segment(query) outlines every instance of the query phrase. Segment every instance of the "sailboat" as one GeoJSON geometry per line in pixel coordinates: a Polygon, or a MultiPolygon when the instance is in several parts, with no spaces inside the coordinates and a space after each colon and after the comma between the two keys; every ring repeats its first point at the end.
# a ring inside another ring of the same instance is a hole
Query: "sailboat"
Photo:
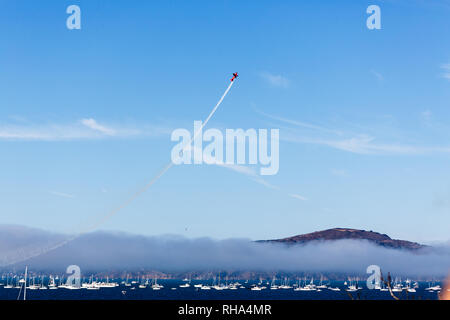
{"type": "Polygon", "coordinates": [[[180,288],[188,288],[190,287],[191,279],[192,278],[187,279],[186,277],[185,279],[182,280],[186,283],[179,285],[180,288]]]}
{"type": "Polygon", "coordinates": [[[8,274],[6,277],[6,285],[3,287],[6,289],[12,289],[13,287],[13,285],[12,284],[8,284],[8,274]]]}
{"type": "Polygon", "coordinates": [[[14,279],[15,277],[15,281],[16,283],[14,288],[19,289],[21,289],[21,283],[19,277],[20,276],[15,276],[14,279]]]}
{"type": "Polygon", "coordinates": [[[143,289],[147,288],[148,283],[148,279],[145,280],[145,283],[144,281],[144,277],[142,277],[142,281],[139,286],[139,288],[143,289]]]}
{"type": "Polygon", "coordinates": [[[327,287],[327,285],[323,284],[323,275],[321,275],[320,280],[320,282],[318,286],[316,286],[316,288],[321,289],[326,289],[327,287]]]}
{"type": "Polygon", "coordinates": [[[328,287],[329,290],[334,291],[340,291],[342,290],[338,287],[328,287]]]}
{"type": "Polygon", "coordinates": [[[56,285],[55,280],[52,275],[50,275],[49,284],[48,286],[50,290],[54,290],[59,288],[56,285]]]}
{"type": "Polygon", "coordinates": [[[258,285],[253,286],[250,290],[253,291],[261,291],[263,288],[258,285]]]}
{"type": "Polygon", "coordinates": [[[350,277],[349,280],[349,284],[347,289],[345,290],[348,292],[356,292],[358,289],[356,284],[353,284],[353,281],[350,277]]]}
{"type": "MultiPolygon", "coordinates": [[[[27,283],[27,279],[28,267],[26,266],[25,270],[24,279],[21,280],[25,280],[24,281],[20,283],[24,283],[23,284],[24,293],[23,300],[26,300],[26,295],[27,283]]],[[[18,301],[20,297],[20,292],[19,291],[19,295],[17,299],[18,301]]]]}
{"type": "Polygon", "coordinates": [[[153,282],[152,289],[155,290],[161,290],[159,289],[163,288],[163,286],[158,284],[157,281],[157,277],[154,278],[154,284],[153,282]]]}
{"type": "Polygon", "coordinates": [[[100,287],[96,281],[94,281],[93,276],[92,274],[89,281],[89,283],[84,283],[83,282],[82,287],[88,290],[99,290],[100,288],[100,287]]]}
{"type": "Polygon", "coordinates": [[[45,290],[49,289],[44,285],[44,276],[41,276],[41,283],[39,287],[39,290],[45,290]]]}
{"type": "Polygon", "coordinates": [[[127,273],[126,280],[126,281],[124,285],[128,287],[132,286],[131,285],[128,281],[129,281],[129,276],[127,273]]]}
{"type": "Polygon", "coordinates": [[[274,276],[271,283],[270,288],[272,290],[277,290],[278,288],[278,286],[276,284],[276,277],[274,276]]]}
{"type": "Polygon", "coordinates": [[[291,285],[290,287],[289,281],[287,277],[285,277],[284,282],[284,283],[278,287],[281,289],[291,289],[292,287],[291,285]]]}
{"type": "Polygon", "coordinates": [[[35,277],[32,277],[32,284],[29,285],[28,289],[33,290],[38,290],[39,288],[39,284],[38,286],[35,282],[35,277]]]}

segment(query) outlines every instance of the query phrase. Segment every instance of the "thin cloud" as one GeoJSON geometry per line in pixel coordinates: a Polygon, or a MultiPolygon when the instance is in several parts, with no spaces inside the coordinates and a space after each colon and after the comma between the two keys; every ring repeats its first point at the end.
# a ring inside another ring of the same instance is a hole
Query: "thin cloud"
{"type": "Polygon", "coordinates": [[[67,198],[75,198],[76,196],[71,194],[60,192],[53,191],[49,191],[50,194],[60,197],[67,198]]]}
{"type": "Polygon", "coordinates": [[[374,70],[369,71],[380,81],[383,81],[384,79],[383,75],[380,73],[374,70]]]}
{"type": "Polygon", "coordinates": [[[275,87],[288,87],[290,82],[289,81],[287,78],[281,75],[277,75],[266,72],[264,72],[260,74],[260,75],[263,79],[271,85],[275,87]]]}
{"type": "Polygon", "coordinates": [[[334,148],[340,150],[358,154],[371,155],[383,154],[388,155],[414,155],[436,153],[450,153],[450,147],[426,147],[409,145],[395,144],[381,144],[375,142],[375,138],[367,135],[363,135],[341,140],[335,139],[321,139],[297,137],[293,136],[285,137],[286,141],[296,142],[301,143],[322,145],[334,148]]]}
{"type": "Polygon", "coordinates": [[[344,130],[337,130],[328,128],[324,126],[319,126],[308,123],[271,115],[260,112],[259,113],[271,119],[277,120],[283,123],[291,125],[285,129],[280,138],[286,141],[297,143],[321,145],[348,152],[367,155],[379,154],[396,155],[394,154],[405,155],[412,155],[436,153],[450,153],[450,146],[425,146],[397,143],[387,143],[381,142],[375,136],[362,133],[347,132],[344,130]],[[301,129],[308,129],[307,131],[301,129]]]}
{"type": "Polygon", "coordinates": [[[441,65],[441,68],[443,71],[442,77],[446,79],[450,80],[450,63],[446,64],[441,65]]]}
{"type": "Polygon", "coordinates": [[[275,120],[299,127],[309,129],[315,130],[323,132],[330,133],[337,135],[341,135],[344,133],[341,131],[332,129],[306,122],[295,120],[290,119],[269,114],[266,113],[257,109],[255,109],[256,112],[271,119],[275,120]]]}
{"type": "Polygon", "coordinates": [[[166,135],[170,133],[171,129],[156,126],[144,125],[123,125],[119,124],[113,125],[106,125],[100,124],[97,120],[90,118],[86,118],[72,123],[60,124],[46,123],[48,124],[37,124],[29,123],[0,125],[0,140],[14,140],[37,141],[59,141],[82,140],[88,140],[110,138],[125,138],[166,135]]]}
{"type": "Polygon", "coordinates": [[[335,176],[342,177],[348,176],[347,175],[347,174],[345,170],[339,169],[331,169],[331,174],[335,176]]]}
{"type": "Polygon", "coordinates": [[[116,131],[112,129],[99,124],[97,122],[95,119],[90,118],[88,119],[82,119],[81,122],[83,125],[95,131],[97,131],[106,135],[110,135],[111,136],[115,135],[116,131]]]}
{"type": "Polygon", "coordinates": [[[305,197],[298,194],[289,194],[290,197],[303,201],[305,201],[308,199],[306,198],[305,197]]]}
{"type": "Polygon", "coordinates": [[[429,110],[426,110],[422,112],[421,115],[424,121],[428,121],[427,122],[431,120],[432,114],[433,113],[429,110]]]}

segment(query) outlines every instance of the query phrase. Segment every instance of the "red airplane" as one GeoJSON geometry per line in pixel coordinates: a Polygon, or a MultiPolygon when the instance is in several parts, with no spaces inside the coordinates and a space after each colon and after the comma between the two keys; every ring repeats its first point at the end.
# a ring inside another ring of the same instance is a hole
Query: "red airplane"
{"type": "Polygon", "coordinates": [[[232,82],[238,77],[238,73],[236,72],[237,73],[233,73],[233,77],[231,78],[231,82],[232,82]]]}

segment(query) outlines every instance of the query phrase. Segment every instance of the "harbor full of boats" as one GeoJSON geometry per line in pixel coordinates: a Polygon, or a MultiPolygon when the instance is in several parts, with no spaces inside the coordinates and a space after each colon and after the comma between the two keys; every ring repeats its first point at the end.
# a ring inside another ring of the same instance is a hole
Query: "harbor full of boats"
{"type": "Polygon", "coordinates": [[[394,278],[392,282],[391,291],[382,284],[376,283],[372,289],[368,289],[365,280],[355,277],[350,277],[344,281],[325,281],[323,277],[316,279],[309,277],[291,279],[287,277],[280,278],[249,280],[240,280],[217,277],[207,280],[202,280],[186,278],[182,280],[151,278],[147,276],[141,276],[133,278],[128,275],[123,279],[113,279],[108,276],[101,278],[92,276],[75,281],[70,277],[37,275],[26,278],[22,275],[5,274],[0,280],[0,299],[10,299],[15,296],[19,296],[28,290],[28,298],[73,298],[77,299],[101,297],[114,299],[121,298],[143,299],[162,298],[194,298],[200,295],[202,298],[227,296],[231,298],[243,299],[262,298],[278,298],[301,299],[305,296],[309,299],[347,299],[353,296],[365,296],[369,299],[374,298],[389,299],[391,293],[398,295],[417,296],[417,298],[432,299],[437,298],[442,290],[440,282],[420,282],[407,279],[394,278]]]}

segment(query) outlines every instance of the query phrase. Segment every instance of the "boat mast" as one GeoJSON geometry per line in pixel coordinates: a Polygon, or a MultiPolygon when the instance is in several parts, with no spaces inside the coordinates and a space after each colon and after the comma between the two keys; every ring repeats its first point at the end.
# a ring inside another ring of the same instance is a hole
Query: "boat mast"
{"type": "Polygon", "coordinates": [[[26,296],[27,280],[27,265],[25,271],[25,275],[24,290],[24,300],[26,300],[26,296]]]}

